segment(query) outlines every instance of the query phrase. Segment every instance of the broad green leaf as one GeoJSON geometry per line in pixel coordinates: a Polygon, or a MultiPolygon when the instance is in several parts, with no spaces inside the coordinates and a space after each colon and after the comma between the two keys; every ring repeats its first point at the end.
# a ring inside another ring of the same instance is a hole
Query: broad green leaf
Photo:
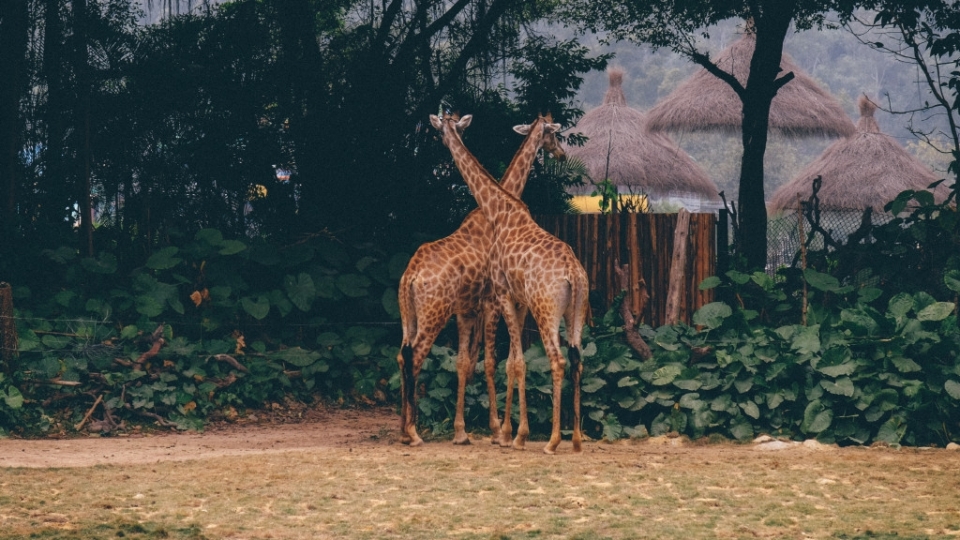
{"type": "Polygon", "coordinates": [[[840,395],[848,397],[852,397],[854,395],[855,389],[853,382],[849,377],[843,377],[835,381],[825,380],[820,383],[823,388],[828,392],[835,395],[840,395]]]}
{"type": "Polygon", "coordinates": [[[816,370],[831,377],[839,377],[852,374],[856,371],[857,363],[851,360],[852,356],[849,348],[842,346],[834,346],[826,350],[816,364],[816,370]]]}
{"type": "Polygon", "coordinates": [[[820,433],[829,428],[833,420],[833,411],[824,407],[822,403],[818,400],[814,400],[809,403],[804,412],[804,416],[801,425],[801,429],[804,433],[813,434],[820,433]]]}
{"type": "Polygon", "coordinates": [[[61,306],[65,307],[69,307],[71,301],[78,295],[73,291],[68,289],[66,290],[60,291],[53,297],[55,302],[61,306]]]}
{"type": "Polygon", "coordinates": [[[746,284],[750,279],[750,275],[740,272],[733,270],[729,270],[725,275],[735,283],[739,285],[746,284]]]}
{"type": "Polygon", "coordinates": [[[808,268],[803,271],[804,278],[810,286],[823,291],[832,292],[837,292],[840,288],[840,283],[836,278],[830,275],[819,272],[811,268],[808,268]]]}
{"type": "Polygon", "coordinates": [[[17,387],[11,386],[7,388],[5,392],[0,393],[3,397],[4,401],[8,408],[15,410],[20,409],[25,401],[22,394],[17,387]]]}
{"type": "Polygon", "coordinates": [[[703,280],[699,285],[699,290],[709,290],[715,288],[721,284],[721,279],[717,276],[710,276],[703,280]]]}
{"type": "Polygon", "coordinates": [[[269,300],[272,307],[277,309],[281,317],[286,317],[294,308],[294,304],[289,300],[287,295],[282,291],[278,289],[272,289],[268,295],[269,300]]]}
{"type": "Polygon", "coordinates": [[[895,416],[888,419],[879,429],[876,438],[878,440],[890,444],[895,445],[899,444],[907,429],[907,425],[899,418],[895,416]]]}
{"type": "Polygon", "coordinates": [[[398,294],[396,290],[392,288],[386,288],[381,298],[381,304],[385,311],[391,318],[396,319],[400,318],[401,314],[398,299],[398,294]]]}
{"type": "Polygon", "coordinates": [[[273,357],[298,367],[305,367],[310,365],[317,361],[321,356],[319,352],[306,350],[299,347],[293,347],[276,352],[273,357]]]}
{"type": "Polygon", "coordinates": [[[208,229],[203,229],[197,232],[194,238],[199,241],[205,242],[213,246],[219,246],[223,241],[223,235],[218,229],[206,228],[208,229]]]}
{"type": "Polygon", "coordinates": [[[389,277],[394,280],[399,280],[405,270],[410,259],[410,255],[405,253],[397,254],[392,256],[388,263],[388,267],[389,277]]]}
{"type": "Polygon", "coordinates": [[[863,304],[868,304],[874,300],[880,297],[883,293],[880,289],[873,287],[865,287],[858,290],[858,301],[863,304]]]}
{"type": "Polygon", "coordinates": [[[118,264],[116,256],[114,254],[102,251],[96,259],[92,258],[85,258],[81,260],[82,266],[87,270],[93,273],[102,274],[112,274],[116,272],[118,264]]]}
{"type": "Polygon", "coordinates": [[[940,321],[945,319],[951,315],[956,308],[956,306],[951,302],[936,302],[922,309],[917,315],[917,319],[923,321],[940,321]]]}
{"type": "Polygon", "coordinates": [[[583,380],[581,390],[585,393],[593,393],[603,387],[606,383],[604,380],[596,377],[594,377],[583,380]]]}
{"type": "Polygon", "coordinates": [[[953,379],[949,379],[944,383],[944,388],[948,395],[955,400],[960,400],[960,383],[953,379]]]}
{"type": "Polygon", "coordinates": [[[127,325],[122,328],[120,336],[120,339],[125,340],[132,339],[138,335],[139,329],[134,325],[127,325]]]}
{"type": "Polygon", "coordinates": [[[136,311],[141,314],[151,318],[160,315],[163,311],[163,303],[151,294],[145,294],[141,295],[138,295],[135,300],[136,311]]]}
{"type": "Polygon", "coordinates": [[[914,308],[914,300],[912,296],[907,293],[899,293],[890,299],[888,303],[888,310],[895,318],[901,318],[914,308]]]}
{"type": "Polygon", "coordinates": [[[702,386],[702,382],[697,379],[676,379],[673,381],[673,385],[681,389],[691,391],[699,390],[702,386]]]}
{"type": "Polygon", "coordinates": [[[156,270],[163,270],[173,268],[184,260],[174,256],[179,252],[179,248],[174,246],[170,246],[161,249],[150,256],[146,262],[145,267],[156,270]]]}
{"type": "Polygon", "coordinates": [[[343,343],[343,339],[341,338],[340,334],[333,332],[325,332],[320,334],[317,338],[317,344],[325,348],[331,348],[335,346],[343,343]]]}
{"type": "Polygon", "coordinates": [[[748,422],[744,421],[740,421],[731,426],[730,431],[732,436],[739,441],[744,441],[754,438],[754,431],[752,425],[748,422]]]}
{"type": "Polygon", "coordinates": [[[46,334],[41,338],[41,342],[48,348],[54,350],[64,350],[71,342],[71,338],[67,336],[54,335],[50,334],[46,334]]]}
{"type": "Polygon", "coordinates": [[[270,304],[268,298],[265,296],[261,295],[255,298],[251,297],[245,297],[241,299],[241,305],[246,312],[256,320],[262,320],[269,314],[270,304]]]}
{"type": "Polygon", "coordinates": [[[316,296],[316,289],[312,277],[306,273],[302,272],[297,276],[287,275],[284,279],[284,287],[288,297],[293,304],[299,309],[304,312],[309,311],[316,296]]]}
{"type": "Polygon", "coordinates": [[[748,416],[756,420],[760,418],[760,412],[759,408],[755,402],[751,401],[745,401],[747,402],[740,403],[739,406],[744,413],[748,416]]]}
{"type": "Polygon", "coordinates": [[[766,403],[768,408],[772,410],[777,408],[784,400],[783,394],[778,393],[768,393],[766,396],[766,403]]]}
{"type": "Polygon", "coordinates": [[[952,291],[960,293],[960,270],[949,270],[944,276],[944,282],[947,287],[952,291]]]}
{"type": "Polygon", "coordinates": [[[364,296],[368,294],[367,288],[371,283],[368,277],[355,274],[345,274],[337,277],[336,282],[336,287],[346,296],[355,298],[364,296]]]}
{"type": "Polygon", "coordinates": [[[693,318],[693,324],[706,327],[709,329],[714,329],[720,327],[723,323],[724,319],[732,315],[732,309],[726,304],[722,302],[712,302],[703,306],[694,313],[693,318]]]}
{"type": "Polygon", "coordinates": [[[671,365],[664,366],[656,370],[653,375],[652,385],[663,386],[671,383],[678,376],[682,373],[683,369],[681,366],[671,364],[671,365]]]}
{"type": "Polygon", "coordinates": [[[807,327],[799,327],[793,337],[791,344],[792,349],[801,354],[813,354],[820,351],[820,346],[819,325],[814,325],[807,327]]]}
{"type": "Polygon", "coordinates": [[[898,356],[891,359],[892,362],[900,372],[905,373],[921,371],[922,367],[913,360],[909,358],[903,357],[898,356]]]}
{"type": "Polygon", "coordinates": [[[640,383],[634,377],[630,376],[626,376],[617,381],[617,387],[628,387],[636,385],[640,383]]]}
{"type": "Polygon", "coordinates": [[[217,252],[222,255],[232,255],[243,251],[248,248],[243,242],[236,240],[225,240],[220,243],[220,250],[217,252]]]}

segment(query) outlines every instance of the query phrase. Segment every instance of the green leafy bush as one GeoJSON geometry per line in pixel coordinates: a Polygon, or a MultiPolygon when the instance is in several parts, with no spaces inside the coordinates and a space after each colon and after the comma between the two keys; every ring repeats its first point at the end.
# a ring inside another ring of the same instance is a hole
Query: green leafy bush
{"type": "Polygon", "coordinates": [[[348,247],[323,236],[285,247],[223,238],[219,231],[205,228],[181,246],[167,246],[153,253],[142,266],[125,275],[111,254],[81,260],[68,247],[44,251],[56,281],[15,288],[20,350],[18,371],[13,381],[0,381],[0,429],[38,432],[55,428],[52,417],[57,414],[61,429],[80,424],[86,410],[98,397],[104,405],[99,426],[108,431],[127,419],[148,419],[185,428],[198,428],[213,410],[226,406],[257,407],[288,395],[305,400],[317,395],[336,399],[352,395],[372,396],[385,390],[384,378],[396,369],[397,313],[394,287],[405,264],[405,255],[388,256],[368,246],[348,247]]]}

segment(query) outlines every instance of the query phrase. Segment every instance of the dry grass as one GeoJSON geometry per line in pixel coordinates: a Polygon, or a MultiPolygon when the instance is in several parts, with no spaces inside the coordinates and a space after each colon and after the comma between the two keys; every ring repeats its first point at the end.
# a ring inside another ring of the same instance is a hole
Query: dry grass
{"type": "Polygon", "coordinates": [[[478,441],[471,447],[454,447],[448,442],[434,442],[416,450],[380,440],[344,447],[187,461],[61,469],[3,469],[0,473],[0,538],[186,538],[207,539],[422,538],[493,539],[516,538],[937,538],[960,535],[960,477],[957,473],[958,452],[944,450],[848,449],[759,451],[750,446],[728,444],[674,446],[675,439],[613,445],[589,443],[583,456],[571,455],[567,442],[553,458],[539,453],[540,443],[531,443],[527,452],[506,451],[478,441]]]}

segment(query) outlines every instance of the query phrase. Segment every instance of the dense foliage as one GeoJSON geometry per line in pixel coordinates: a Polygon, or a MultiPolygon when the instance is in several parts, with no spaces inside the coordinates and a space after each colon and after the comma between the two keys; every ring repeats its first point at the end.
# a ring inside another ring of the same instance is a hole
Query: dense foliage
{"type": "MultiPolygon", "coordinates": [[[[119,274],[112,256],[78,259],[71,249],[48,250],[49,277],[65,284],[51,295],[17,288],[20,331],[20,369],[0,382],[0,427],[22,433],[71,432],[79,428],[109,432],[142,421],[199,429],[211,415],[230,415],[290,396],[303,400],[324,399],[397,403],[397,343],[395,284],[408,256],[387,254],[367,246],[346,246],[325,236],[285,247],[227,239],[217,230],[206,229],[156,253],[127,277],[119,274]]],[[[932,203],[926,195],[907,192],[890,207],[919,203],[896,222],[877,227],[873,270],[862,265],[846,277],[837,273],[844,249],[810,253],[811,268],[782,270],[777,276],[732,270],[703,282],[702,288],[716,288],[721,299],[696,311],[692,324],[639,328],[655,355],[644,362],[625,344],[623,322],[613,309],[597,320],[585,337],[583,391],[586,432],[597,439],[678,433],[694,437],[719,435],[744,441],[760,433],[849,444],[943,444],[960,439],[960,326],[957,315],[960,269],[955,251],[930,261],[888,289],[890,272],[882,265],[893,253],[913,262],[932,247],[958,241],[955,209],[932,203]],[[832,267],[836,276],[814,268],[821,263],[832,267]]],[[[452,332],[438,342],[423,369],[419,404],[423,426],[436,437],[451,430],[456,384],[456,356],[452,332]]],[[[549,361],[538,343],[526,350],[530,416],[535,432],[546,433],[551,415],[549,361]]],[[[467,392],[467,419],[475,429],[486,425],[488,405],[480,363],[467,392]]]]}

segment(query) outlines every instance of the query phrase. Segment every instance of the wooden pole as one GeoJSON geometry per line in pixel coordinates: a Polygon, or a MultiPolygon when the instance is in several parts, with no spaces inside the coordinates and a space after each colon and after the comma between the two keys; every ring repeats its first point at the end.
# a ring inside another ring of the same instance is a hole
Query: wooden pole
{"type": "Polygon", "coordinates": [[[18,340],[14,315],[12,288],[10,284],[0,281],[0,367],[5,374],[10,375],[17,369],[18,347],[18,340]]]}
{"type": "Polygon", "coordinates": [[[673,242],[673,254],[671,262],[669,284],[666,309],[665,324],[672,325],[678,323],[681,309],[681,301],[686,283],[688,241],[690,221],[690,213],[684,208],[678,213],[677,222],[673,242]]]}

